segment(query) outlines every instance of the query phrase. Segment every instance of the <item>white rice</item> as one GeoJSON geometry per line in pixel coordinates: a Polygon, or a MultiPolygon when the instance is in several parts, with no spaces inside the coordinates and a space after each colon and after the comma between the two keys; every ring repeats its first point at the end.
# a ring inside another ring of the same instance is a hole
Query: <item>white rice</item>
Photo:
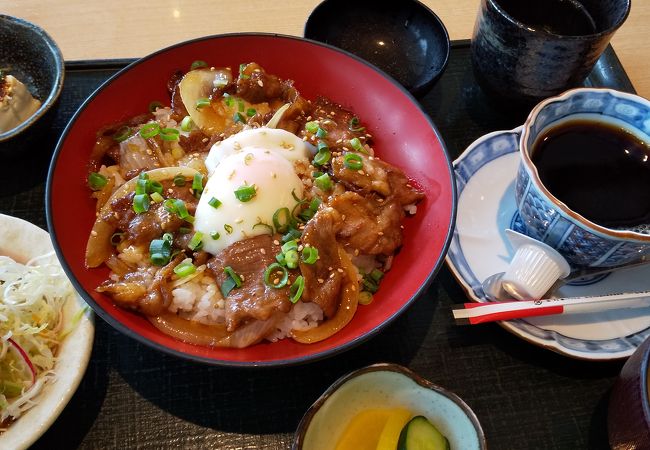
{"type": "MultiPolygon", "coordinates": [[[[174,288],[172,292],[172,301],[168,308],[170,312],[175,313],[184,318],[208,325],[225,324],[225,303],[215,281],[210,276],[202,275],[174,288]]],[[[270,341],[274,342],[289,336],[292,330],[305,330],[317,326],[323,319],[323,313],[320,307],[314,303],[298,301],[287,314],[281,317],[276,324],[276,330],[265,338],[270,341]]]]}

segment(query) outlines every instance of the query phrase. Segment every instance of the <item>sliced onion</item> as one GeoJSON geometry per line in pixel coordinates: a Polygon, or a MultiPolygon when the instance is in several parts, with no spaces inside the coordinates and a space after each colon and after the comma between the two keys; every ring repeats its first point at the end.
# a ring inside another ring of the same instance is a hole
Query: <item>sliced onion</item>
{"type": "MultiPolygon", "coordinates": [[[[85,258],[86,267],[90,268],[99,266],[111,256],[114,248],[111,242],[111,236],[115,233],[116,227],[102,219],[111,211],[111,205],[115,200],[123,197],[134,191],[139,178],[135,177],[125,183],[116,190],[106,202],[98,214],[87,243],[85,258]]],[[[166,167],[145,172],[151,181],[156,181],[160,182],[165,180],[172,179],[179,174],[190,180],[199,172],[194,169],[187,167],[166,167]]]]}
{"type": "Polygon", "coordinates": [[[266,125],[266,127],[271,128],[276,128],[278,124],[282,118],[284,114],[289,108],[292,105],[288,103],[282,106],[277,110],[269,121],[266,125]]]}
{"type": "Polygon", "coordinates": [[[339,331],[351,321],[356,311],[358,304],[358,296],[359,292],[357,278],[357,270],[353,265],[347,253],[339,246],[338,250],[339,256],[346,279],[342,291],[342,297],[337,311],[334,316],[315,327],[307,330],[292,330],[291,335],[295,341],[308,344],[321,341],[330,337],[339,331]]]}

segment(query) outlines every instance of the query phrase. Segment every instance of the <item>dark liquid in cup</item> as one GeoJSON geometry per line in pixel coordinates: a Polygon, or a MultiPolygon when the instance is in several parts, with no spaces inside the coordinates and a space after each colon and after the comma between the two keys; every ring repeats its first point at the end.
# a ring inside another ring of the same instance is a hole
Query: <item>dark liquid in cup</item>
{"type": "Polygon", "coordinates": [[[596,33],[596,26],[595,22],[590,14],[578,0],[498,0],[497,3],[513,18],[537,30],[543,30],[557,35],[578,36],[596,33]]]}
{"type": "Polygon", "coordinates": [[[591,221],[609,228],[634,229],[638,231],[647,230],[650,219],[650,145],[628,131],[611,124],[589,120],[571,120],[550,128],[538,137],[532,148],[531,158],[538,171],[541,181],[548,190],[571,209],[591,221]]]}

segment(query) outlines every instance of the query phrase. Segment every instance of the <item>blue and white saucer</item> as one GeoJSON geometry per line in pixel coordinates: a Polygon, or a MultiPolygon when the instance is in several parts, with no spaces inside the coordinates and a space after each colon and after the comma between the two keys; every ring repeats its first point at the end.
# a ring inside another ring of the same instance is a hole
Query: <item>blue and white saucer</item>
{"type": "MultiPolygon", "coordinates": [[[[518,218],[514,195],[515,176],[519,162],[518,145],[521,127],[514,130],[490,133],[473,142],[454,163],[458,195],[458,202],[456,226],[446,261],[451,270],[472,301],[487,302],[480,283],[491,274],[505,271],[514,252],[505,236],[505,228],[521,229],[522,225],[518,218]]],[[[650,334],[650,308],[596,313],[546,316],[499,322],[505,329],[532,343],[575,358],[594,360],[608,360],[628,357],[650,334]]],[[[568,297],[650,290],[650,266],[635,268],[564,286],[554,294],[558,297],[568,297]]]]}

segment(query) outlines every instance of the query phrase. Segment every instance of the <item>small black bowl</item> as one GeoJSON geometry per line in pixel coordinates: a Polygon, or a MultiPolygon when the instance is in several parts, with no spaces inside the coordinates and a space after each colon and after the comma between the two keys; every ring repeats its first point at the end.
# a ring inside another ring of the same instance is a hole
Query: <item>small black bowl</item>
{"type": "Polygon", "coordinates": [[[317,6],[307,20],[304,31],[304,37],[330,44],[355,54],[373,64],[393,77],[415,96],[422,96],[431,89],[443,72],[447,64],[450,51],[450,43],[447,31],[440,19],[426,6],[415,0],[388,2],[380,2],[369,0],[326,0],[317,6]]]}
{"type": "Polygon", "coordinates": [[[41,101],[41,106],[31,117],[17,127],[0,134],[0,150],[5,153],[4,145],[25,134],[31,134],[33,130],[32,126],[41,120],[56,101],[59,96],[63,86],[64,74],[64,61],[61,53],[55,42],[45,31],[33,24],[22,19],[0,14],[0,67],[26,85],[33,96],[41,101]]]}

